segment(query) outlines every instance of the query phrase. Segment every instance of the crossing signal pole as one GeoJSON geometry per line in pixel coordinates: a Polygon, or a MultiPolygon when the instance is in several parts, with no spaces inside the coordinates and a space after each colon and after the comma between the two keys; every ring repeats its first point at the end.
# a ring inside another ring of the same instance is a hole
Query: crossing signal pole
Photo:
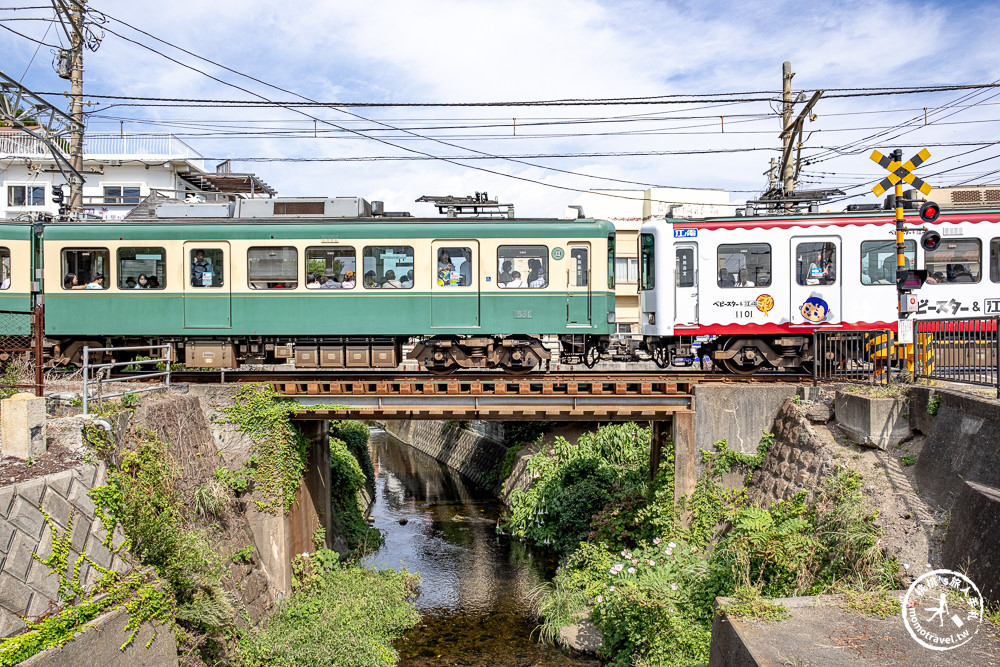
{"type": "MultiPolygon", "coordinates": [[[[871,159],[891,173],[873,188],[874,195],[881,196],[890,186],[894,188],[896,250],[896,262],[897,266],[896,281],[898,301],[898,317],[900,324],[901,342],[913,342],[904,340],[904,323],[908,314],[916,310],[915,298],[911,294],[912,290],[921,287],[926,277],[926,271],[906,270],[905,265],[905,250],[904,235],[906,231],[903,203],[903,182],[908,183],[925,195],[929,195],[933,187],[916,176],[911,172],[931,156],[925,147],[903,165],[902,160],[902,150],[896,149],[888,157],[874,150],[871,159]]],[[[939,207],[932,202],[928,202],[920,208],[920,217],[925,222],[934,222],[940,213],[939,207]]],[[[933,250],[939,244],[940,238],[937,232],[927,231],[920,241],[925,250],[933,250]]]]}

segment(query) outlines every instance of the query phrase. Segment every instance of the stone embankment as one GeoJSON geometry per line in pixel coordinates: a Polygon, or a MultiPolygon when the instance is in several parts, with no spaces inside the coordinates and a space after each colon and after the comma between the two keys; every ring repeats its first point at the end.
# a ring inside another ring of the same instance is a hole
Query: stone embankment
{"type": "Polygon", "coordinates": [[[498,473],[506,454],[502,424],[490,422],[474,422],[411,420],[390,420],[383,423],[385,430],[393,436],[455,470],[482,488],[491,489],[496,486],[498,473]]]}

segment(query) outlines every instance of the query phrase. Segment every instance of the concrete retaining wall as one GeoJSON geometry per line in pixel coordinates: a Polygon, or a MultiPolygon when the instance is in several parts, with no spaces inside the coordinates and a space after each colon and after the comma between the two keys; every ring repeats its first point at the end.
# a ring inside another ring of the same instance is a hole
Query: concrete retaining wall
{"type": "Polygon", "coordinates": [[[695,429],[695,451],[703,449],[712,451],[715,442],[725,439],[729,448],[743,453],[754,454],[762,436],[762,431],[770,429],[776,413],[786,400],[797,394],[799,388],[794,385],[768,385],[754,386],[723,384],[699,384],[694,387],[695,429]]]}
{"type": "Polygon", "coordinates": [[[834,409],[837,421],[841,428],[859,444],[884,450],[897,444],[911,435],[909,420],[908,400],[896,398],[874,398],[838,391],[836,395],[834,409]]]}
{"type": "Polygon", "coordinates": [[[93,667],[131,667],[137,665],[148,667],[170,667],[178,665],[177,647],[173,631],[163,626],[155,628],[148,624],[142,625],[132,643],[123,652],[119,648],[129,633],[124,629],[131,616],[125,609],[118,609],[97,618],[70,642],[63,646],[46,650],[21,663],[23,667],[64,667],[68,665],[85,665],[93,667]]]}
{"type": "Polygon", "coordinates": [[[910,419],[928,437],[915,466],[916,478],[921,492],[937,504],[949,508],[965,489],[965,480],[996,488],[1000,486],[1000,404],[997,400],[948,390],[915,387],[912,391],[910,419]],[[929,416],[926,410],[932,393],[940,399],[937,416],[929,416]]]}
{"type": "Polygon", "coordinates": [[[390,420],[383,423],[385,430],[395,437],[454,469],[482,488],[492,488],[497,482],[497,474],[506,454],[506,446],[493,436],[485,436],[464,428],[460,422],[450,422],[415,420],[390,420]]]}
{"type": "MultiPolygon", "coordinates": [[[[102,567],[125,571],[130,567],[122,558],[110,552],[102,543],[107,533],[87,493],[91,488],[105,483],[105,465],[82,464],[75,468],[0,488],[0,623],[0,636],[11,636],[25,627],[22,617],[37,617],[46,612],[51,603],[58,603],[58,577],[34,557],[46,558],[52,554],[52,532],[42,513],[48,513],[60,536],[64,536],[71,515],[73,520],[69,562],[74,562],[82,549],[102,567]]],[[[101,575],[88,564],[83,564],[80,577],[87,588],[101,575]]],[[[113,538],[113,545],[118,546],[125,538],[118,528],[113,538]]]]}
{"type": "Polygon", "coordinates": [[[941,555],[943,567],[965,573],[978,587],[983,596],[992,601],[1000,600],[1000,522],[1000,489],[981,485],[971,482],[966,482],[964,491],[960,494],[952,510],[952,516],[941,555]]]}

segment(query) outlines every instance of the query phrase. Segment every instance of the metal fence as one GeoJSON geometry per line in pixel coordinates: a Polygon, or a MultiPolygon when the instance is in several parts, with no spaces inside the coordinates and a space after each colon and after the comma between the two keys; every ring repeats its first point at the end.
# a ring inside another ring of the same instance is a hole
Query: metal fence
{"type": "Polygon", "coordinates": [[[922,320],[914,322],[914,377],[967,384],[994,387],[1000,399],[1000,342],[998,338],[999,316],[977,318],[922,320]]]}
{"type": "Polygon", "coordinates": [[[42,396],[44,392],[43,359],[43,308],[39,306],[32,310],[0,310],[0,391],[11,389],[32,389],[36,396],[42,396]]]}
{"type": "Polygon", "coordinates": [[[118,397],[128,394],[159,390],[161,386],[156,385],[134,389],[124,392],[103,393],[103,388],[107,383],[141,379],[165,378],[165,385],[169,389],[172,360],[172,345],[159,345],[103,348],[83,347],[83,385],[82,400],[84,413],[89,414],[89,401],[95,397],[99,402],[104,399],[118,397]],[[163,357],[117,362],[91,363],[91,353],[107,353],[149,351],[163,350],[163,357]],[[126,371],[136,374],[110,378],[111,370],[124,366],[126,371]],[[90,395],[91,386],[96,386],[97,391],[95,396],[90,395]],[[139,370],[146,365],[152,366],[149,371],[139,370]],[[158,369],[157,364],[164,364],[163,370],[158,369]]]}
{"type": "Polygon", "coordinates": [[[896,334],[887,329],[858,331],[815,331],[813,343],[815,354],[813,365],[813,385],[821,381],[850,382],[868,384],[886,384],[893,380],[903,381],[910,380],[905,361],[900,355],[899,347],[894,344],[896,334]]]}

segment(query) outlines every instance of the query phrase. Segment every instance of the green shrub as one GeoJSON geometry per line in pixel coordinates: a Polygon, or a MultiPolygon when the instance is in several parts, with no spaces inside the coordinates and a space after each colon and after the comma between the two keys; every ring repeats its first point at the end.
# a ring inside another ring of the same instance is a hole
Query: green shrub
{"type": "Polygon", "coordinates": [[[418,578],[408,573],[391,570],[374,571],[353,566],[338,566],[334,564],[307,581],[282,603],[264,627],[252,627],[240,641],[236,651],[239,663],[246,667],[261,667],[273,665],[295,665],[299,667],[337,665],[352,666],[388,666],[396,664],[397,654],[391,643],[420,620],[411,603],[418,578]]]}
{"type": "Polygon", "coordinates": [[[373,487],[375,479],[374,468],[369,448],[370,430],[364,423],[352,420],[330,421],[330,437],[335,438],[343,442],[359,464],[368,484],[373,487]]]}
{"type": "Polygon", "coordinates": [[[358,461],[344,442],[332,436],[329,441],[331,458],[331,478],[330,485],[333,528],[343,536],[352,550],[359,549],[368,552],[375,550],[381,545],[383,538],[378,530],[368,526],[358,501],[358,491],[366,484],[366,478],[358,461]]]}

